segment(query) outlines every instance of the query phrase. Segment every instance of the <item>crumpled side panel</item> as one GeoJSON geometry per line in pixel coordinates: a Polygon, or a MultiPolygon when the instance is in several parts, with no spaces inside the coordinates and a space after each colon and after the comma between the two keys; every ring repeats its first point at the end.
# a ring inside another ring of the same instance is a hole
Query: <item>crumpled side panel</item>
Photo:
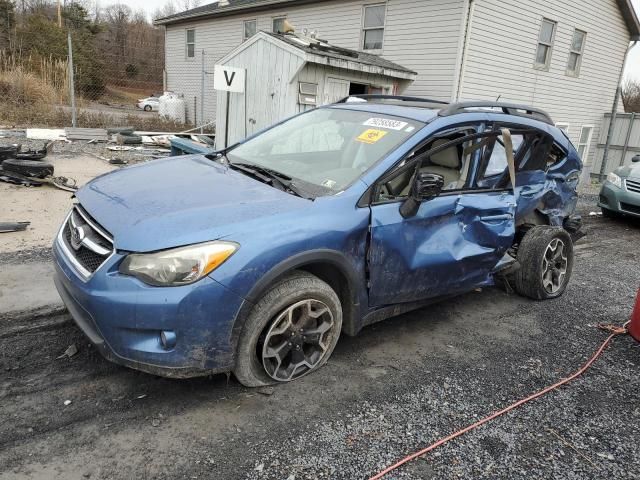
{"type": "Polygon", "coordinates": [[[562,227],[564,219],[572,214],[576,208],[578,196],[576,191],[577,181],[571,182],[566,181],[564,175],[558,174],[547,174],[542,171],[529,171],[517,173],[517,187],[518,202],[516,214],[516,224],[530,223],[534,217],[536,211],[547,217],[550,225],[562,227]]]}

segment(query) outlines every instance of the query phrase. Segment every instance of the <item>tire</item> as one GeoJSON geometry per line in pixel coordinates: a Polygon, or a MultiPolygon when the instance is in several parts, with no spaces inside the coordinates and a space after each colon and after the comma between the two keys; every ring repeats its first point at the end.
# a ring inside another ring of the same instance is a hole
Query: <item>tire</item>
{"type": "Polygon", "coordinates": [[[570,236],[562,227],[536,226],[526,233],[518,248],[517,259],[521,267],[514,275],[515,290],[521,295],[536,300],[545,300],[559,297],[564,293],[571,276],[574,260],[573,244],[570,236]]]}
{"type": "Polygon", "coordinates": [[[2,168],[7,171],[17,173],[29,177],[40,178],[44,178],[48,176],[52,176],[54,172],[54,168],[52,164],[41,161],[16,159],[7,159],[2,164],[2,168]]]}
{"type": "Polygon", "coordinates": [[[19,147],[18,145],[10,145],[8,146],[0,146],[0,164],[2,164],[4,160],[12,158],[16,158],[15,157],[18,151],[19,147]]]}
{"type": "Polygon", "coordinates": [[[342,307],[336,292],[326,283],[315,276],[301,271],[294,271],[276,282],[254,306],[245,323],[238,344],[236,364],[233,372],[240,383],[248,387],[257,387],[291,381],[317,370],[324,365],[332,353],[338,340],[342,326],[342,307]],[[316,320],[313,316],[307,316],[312,325],[298,325],[287,321],[287,313],[292,310],[294,318],[298,312],[320,314],[316,320]],[[280,361],[270,353],[283,350],[287,352],[280,361]],[[301,328],[295,335],[282,326],[288,323],[294,329],[301,328]],[[311,335],[321,340],[316,344],[308,341],[311,335]],[[299,361],[301,353],[308,363],[302,366],[299,361]],[[273,347],[269,351],[265,343],[273,347]],[[290,367],[284,368],[289,363],[290,367]]]}
{"type": "Polygon", "coordinates": [[[145,113],[146,112],[148,112],[152,111],[152,107],[150,105],[146,105],[144,108],[145,113]]]}

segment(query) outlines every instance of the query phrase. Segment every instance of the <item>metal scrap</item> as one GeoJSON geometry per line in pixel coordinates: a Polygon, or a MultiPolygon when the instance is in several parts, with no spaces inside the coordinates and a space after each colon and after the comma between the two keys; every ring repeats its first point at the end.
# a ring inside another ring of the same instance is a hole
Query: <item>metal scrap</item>
{"type": "Polygon", "coordinates": [[[31,222],[0,222],[0,233],[6,233],[11,232],[24,231],[29,226],[31,222]]]}

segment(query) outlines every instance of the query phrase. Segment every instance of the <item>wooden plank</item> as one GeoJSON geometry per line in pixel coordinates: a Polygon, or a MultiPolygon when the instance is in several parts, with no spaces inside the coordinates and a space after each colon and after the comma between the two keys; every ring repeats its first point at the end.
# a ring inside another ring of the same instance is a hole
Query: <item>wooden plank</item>
{"type": "Polygon", "coordinates": [[[109,137],[106,129],[78,128],[65,128],[65,133],[68,140],[85,140],[108,141],[109,137]]]}

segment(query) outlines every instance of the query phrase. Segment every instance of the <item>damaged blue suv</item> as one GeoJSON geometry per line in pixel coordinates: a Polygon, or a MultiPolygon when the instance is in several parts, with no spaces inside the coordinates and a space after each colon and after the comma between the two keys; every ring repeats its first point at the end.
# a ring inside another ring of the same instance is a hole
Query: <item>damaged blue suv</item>
{"type": "Polygon", "coordinates": [[[543,111],[526,106],[487,102],[447,104],[425,99],[376,95],[354,97],[295,116],[233,146],[211,154],[175,157],[125,169],[97,178],[76,193],[77,203],[65,220],[54,243],[56,287],[76,322],[103,355],[114,362],[162,376],[186,377],[231,371],[247,387],[294,380],[321,367],[329,358],[341,334],[353,335],[369,324],[475,288],[501,283],[532,299],[550,299],[562,295],[570,279],[573,262],[573,241],[580,232],[580,218],[573,215],[582,163],[571,142],[543,111]]]}

